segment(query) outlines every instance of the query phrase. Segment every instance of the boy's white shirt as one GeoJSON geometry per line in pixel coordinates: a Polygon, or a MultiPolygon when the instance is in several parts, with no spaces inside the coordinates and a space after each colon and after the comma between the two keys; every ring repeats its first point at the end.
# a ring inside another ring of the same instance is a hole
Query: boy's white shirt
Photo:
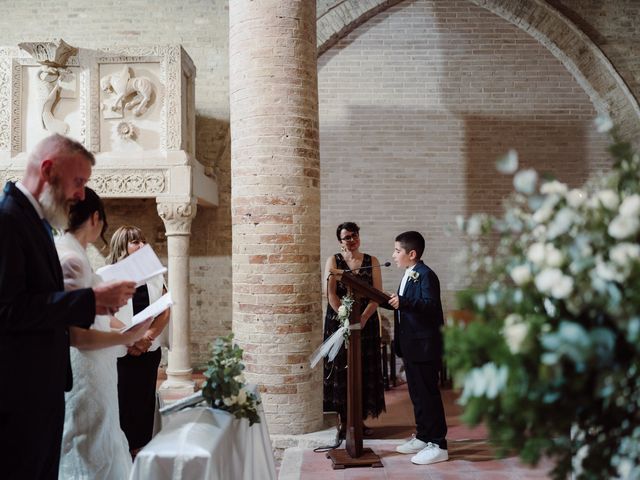
{"type": "Polygon", "coordinates": [[[410,267],[407,267],[406,269],[399,288],[399,292],[398,295],[402,297],[409,277],[409,273],[414,269],[415,265],[415,264],[410,267]]]}

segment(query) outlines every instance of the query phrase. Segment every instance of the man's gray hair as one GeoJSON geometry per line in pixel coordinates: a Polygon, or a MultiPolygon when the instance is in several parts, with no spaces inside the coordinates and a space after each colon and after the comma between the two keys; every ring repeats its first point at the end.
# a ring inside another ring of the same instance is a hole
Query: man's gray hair
{"type": "Polygon", "coordinates": [[[54,134],[42,140],[37,144],[29,155],[28,162],[39,166],[44,159],[59,156],[82,155],[94,166],[95,164],[95,156],[90,152],[80,143],[68,137],[58,134],[54,134]]]}

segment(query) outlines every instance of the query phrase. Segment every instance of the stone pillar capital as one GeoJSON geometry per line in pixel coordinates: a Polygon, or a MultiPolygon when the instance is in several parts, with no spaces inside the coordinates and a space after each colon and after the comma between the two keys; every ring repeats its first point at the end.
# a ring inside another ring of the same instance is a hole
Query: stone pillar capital
{"type": "Polygon", "coordinates": [[[187,199],[169,199],[157,198],[157,211],[164,223],[167,236],[180,235],[190,235],[191,223],[196,214],[197,206],[195,198],[187,199]]]}

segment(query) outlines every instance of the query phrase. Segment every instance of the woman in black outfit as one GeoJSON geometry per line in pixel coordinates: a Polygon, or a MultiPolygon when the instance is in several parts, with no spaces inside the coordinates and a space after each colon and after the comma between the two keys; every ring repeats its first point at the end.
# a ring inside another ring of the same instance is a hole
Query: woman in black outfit
{"type": "MultiPolygon", "coordinates": [[[[360,279],[378,289],[382,289],[380,266],[377,258],[359,251],[360,243],[359,226],[352,222],[345,222],[337,227],[336,234],[342,253],[336,253],[328,258],[325,265],[325,274],[328,302],[324,326],[324,341],[342,326],[336,313],[341,305],[341,298],[347,294],[347,288],[329,273],[331,268],[348,269],[360,279]]],[[[380,327],[377,312],[378,303],[365,300],[352,307],[360,309],[363,328],[361,332],[362,396],[362,418],[377,417],[385,408],[384,391],[380,345],[380,327]]],[[[323,406],[324,411],[335,411],[340,415],[341,429],[341,437],[345,434],[347,410],[347,353],[343,346],[334,360],[330,363],[325,357],[323,387],[324,399],[323,406]]],[[[364,426],[364,434],[369,435],[373,432],[364,426]]]]}
{"type": "MultiPolygon", "coordinates": [[[[169,321],[170,310],[168,309],[155,317],[143,338],[127,349],[127,355],[118,359],[118,395],[121,427],[127,438],[132,457],[152,439],[156,399],[157,373],[161,358],[161,340],[161,336],[169,321]]],[[[132,299],[116,313],[116,317],[126,325],[130,324],[133,316],[161,297],[166,292],[162,275],[157,275],[138,288],[132,299]]],[[[111,264],[121,260],[144,246],[147,242],[141,230],[133,226],[123,226],[114,232],[110,244],[110,253],[106,261],[111,264]]]]}

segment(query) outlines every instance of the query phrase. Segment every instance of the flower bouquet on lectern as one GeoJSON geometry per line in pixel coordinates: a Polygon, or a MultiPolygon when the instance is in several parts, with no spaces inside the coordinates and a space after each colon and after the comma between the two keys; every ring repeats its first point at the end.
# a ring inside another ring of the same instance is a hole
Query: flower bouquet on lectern
{"type": "Polygon", "coordinates": [[[233,333],[225,337],[218,337],[212,345],[212,354],[208,363],[208,367],[204,374],[206,379],[202,391],[202,395],[212,408],[228,411],[237,418],[247,418],[251,425],[261,422],[257,411],[257,407],[260,403],[255,393],[247,389],[245,378],[243,374],[244,366],[242,362],[242,356],[243,350],[237,345],[233,343],[233,333]]]}
{"type": "Polygon", "coordinates": [[[599,131],[610,131],[614,143],[609,149],[613,157],[613,170],[577,189],[554,180],[542,181],[534,170],[518,170],[517,155],[512,151],[497,165],[503,173],[514,174],[515,194],[509,199],[502,217],[476,216],[460,222],[469,239],[470,286],[461,296],[463,308],[472,312],[473,321],[445,328],[447,364],[463,391],[460,400],[465,409],[463,419],[472,425],[485,423],[499,454],[518,452],[525,462],[535,464],[543,455],[555,462],[553,478],[564,479],[572,472],[575,479],[640,479],[640,157],[629,144],[619,138],[608,119],[600,120],[599,131]]]}

